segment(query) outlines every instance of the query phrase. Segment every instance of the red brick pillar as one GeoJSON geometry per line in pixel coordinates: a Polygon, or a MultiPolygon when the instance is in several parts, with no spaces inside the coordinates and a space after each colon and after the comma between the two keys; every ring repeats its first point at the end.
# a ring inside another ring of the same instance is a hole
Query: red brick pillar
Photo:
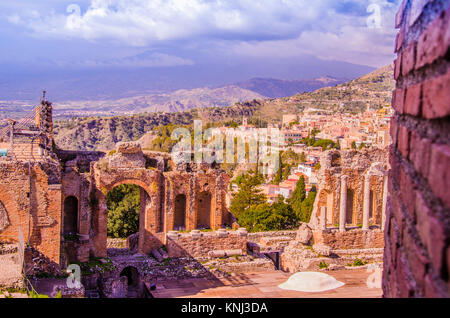
{"type": "Polygon", "coordinates": [[[393,106],[396,111],[391,123],[391,134],[393,141],[390,151],[391,169],[389,179],[386,213],[385,244],[383,287],[384,297],[449,297],[450,231],[450,67],[449,57],[450,37],[450,1],[404,0],[396,18],[396,26],[399,30],[395,50],[398,57],[395,62],[395,77],[397,85],[393,95],[393,106]]]}

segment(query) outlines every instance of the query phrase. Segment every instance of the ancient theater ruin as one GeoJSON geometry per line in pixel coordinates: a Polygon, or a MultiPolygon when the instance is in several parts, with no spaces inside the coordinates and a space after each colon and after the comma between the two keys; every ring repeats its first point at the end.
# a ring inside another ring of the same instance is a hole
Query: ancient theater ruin
{"type": "MultiPolygon", "coordinates": [[[[19,229],[24,233],[25,241],[52,264],[63,267],[72,262],[84,262],[93,257],[107,257],[107,215],[106,194],[120,184],[133,184],[140,187],[140,216],[139,233],[135,241],[137,252],[147,254],[167,244],[167,233],[174,230],[191,231],[190,240],[170,237],[178,243],[168,244],[169,253],[195,253],[192,237],[202,230],[215,230],[236,227],[235,221],[226,208],[225,197],[229,178],[223,171],[204,164],[174,165],[168,154],[143,152],[139,144],[131,142],[119,143],[110,156],[100,152],[82,152],[58,150],[54,144],[52,128],[52,104],[44,98],[29,117],[17,122],[11,121],[10,126],[1,131],[3,155],[0,159],[0,242],[17,242],[19,229]]],[[[206,252],[214,249],[214,241],[209,248],[206,252]]],[[[245,242],[240,248],[245,250],[245,242]]],[[[235,237],[246,237],[240,234],[235,237]]]]}
{"type": "Polygon", "coordinates": [[[336,268],[345,266],[357,259],[366,262],[375,262],[381,264],[383,257],[384,238],[383,229],[387,191],[387,171],[389,170],[387,152],[383,149],[364,151],[326,151],[321,158],[321,168],[319,176],[318,192],[309,224],[303,224],[298,231],[296,238],[281,252],[281,268],[293,272],[300,270],[317,269],[320,263],[330,265],[336,268]]]}

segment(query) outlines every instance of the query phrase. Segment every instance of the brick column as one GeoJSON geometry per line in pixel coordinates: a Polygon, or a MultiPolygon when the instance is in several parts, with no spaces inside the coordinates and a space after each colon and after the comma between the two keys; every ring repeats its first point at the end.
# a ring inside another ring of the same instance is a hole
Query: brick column
{"type": "Polygon", "coordinates": [[[370,176],[371,175],[367,174],[364,177],[364,190],[363,211],[363,224],[362,229],[365,230],[369,230],[369,226],[370,206],[370,176]]]}
{"type": "Polygon", "coordinates": [[[393,142],[390,148],[390,167],[386,213],[383,285],[384,297],[449,297],[450,249],[450,194],[450,65],[449,61],[450,37],[450,1],[412,0],[403,0],[396,17],[396,26],[399,30],[396,41],[395,50],[397,54],[394,73],[396,84],[392,102],[395,113],[391,122],[391,135],[393,142]]]}
{"type": "Polygon", "coordinates": [[[340,204],[340,209],[339,226],[339,230],[342,232],[346,231],[346,219],[347,199],[347,178],[349,178],[345,175],[341,177],[341,183],[340,204]]]}

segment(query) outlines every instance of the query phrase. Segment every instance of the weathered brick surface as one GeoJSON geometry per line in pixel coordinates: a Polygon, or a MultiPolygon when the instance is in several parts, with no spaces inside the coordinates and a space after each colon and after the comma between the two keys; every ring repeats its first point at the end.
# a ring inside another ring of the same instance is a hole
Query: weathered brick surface
{"type": "Polygon", "coordinates": [[[383,232],[379,229],[373,229],[369,231],[365,231],[360,229],[353,229],[346,232],[340,232],[337,230],[331,230],[326,232],[316,231],[313,232],[315,244],[324,245],[328,246],[333,249],[357,249],[380,248],[384,248],[384,237],[383,232]]]}
{"type": "Polygon", "coordinates": [[[424,117],[428,119],[441,118],[450,115],[450,74],[448,71],[446,74],[438,77],[425,81],[423,85],[423,107],[424,117]]]}
{"type": "Polygon", "coordinates": [[[450,1],[411,1],[403,0],[396,17],[396,26],[400,28],[395,48],[397,54],[396,73],[397,86],[393,96],[393,107],[396,112],[392,121],[391,134],[394,141],[390,150],[389,196],[386,211],[385,245],[383,287],[384,297],[449,297],[448,289],[449,285],[450,197],[450,141],[448,136],[450,108],[450,71],[448,57],[450,42],[450,1]]]}
{"type": "Polygon", "coordinates": [[[191,233],[172,233],[168,234],[166,244],[169,257],[207,257],[212,256],[211,252],[227,252],[231,254],[240,254],[245,255],[247,251],[247,233],[240,231],[228,231],[221,235],[216,232],[201,232],[195,233],[195,231],[191,233]]]}
{"type": "Polygon", "coordinates": [[[29,239],[32,246],[38,249],[48,257],[52,262],[59,263],[60,259],[60,243],[61,205],[61,188],[60,184],[50,184],[61,179],[57,163],[52,161],[46,162],[36,162],[31,164],[31,180],[29,176],[28,163],[4,161],[0,163],[0,200],[3,204],[9,220],[9,225],[0,232],[0,241],[5,241],[18,242],[19,229],[21,229],[26,243],[29,239]],[[31,193],[29,196],[30,190],[31,185],[31,193]]]}

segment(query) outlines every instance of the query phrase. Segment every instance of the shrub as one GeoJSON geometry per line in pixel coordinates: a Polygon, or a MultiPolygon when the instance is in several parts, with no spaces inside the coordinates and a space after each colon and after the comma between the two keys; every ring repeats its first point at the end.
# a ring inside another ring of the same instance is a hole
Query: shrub
{"type": "Polygon", "coordinates": [[[355,259],[352,265],[353,266],[357,267],[358,266],[363,266],[367,264],[367,262],[362,261],[362,260],[358,258],[356,259],[355,259]]]}
{"type": "Polygon", "coordinates": [[[329,267],[329,263],[328,265],[325,261],[321,261],[318,266],[319,266],[319,269],[325,269],[329,267]]]}

